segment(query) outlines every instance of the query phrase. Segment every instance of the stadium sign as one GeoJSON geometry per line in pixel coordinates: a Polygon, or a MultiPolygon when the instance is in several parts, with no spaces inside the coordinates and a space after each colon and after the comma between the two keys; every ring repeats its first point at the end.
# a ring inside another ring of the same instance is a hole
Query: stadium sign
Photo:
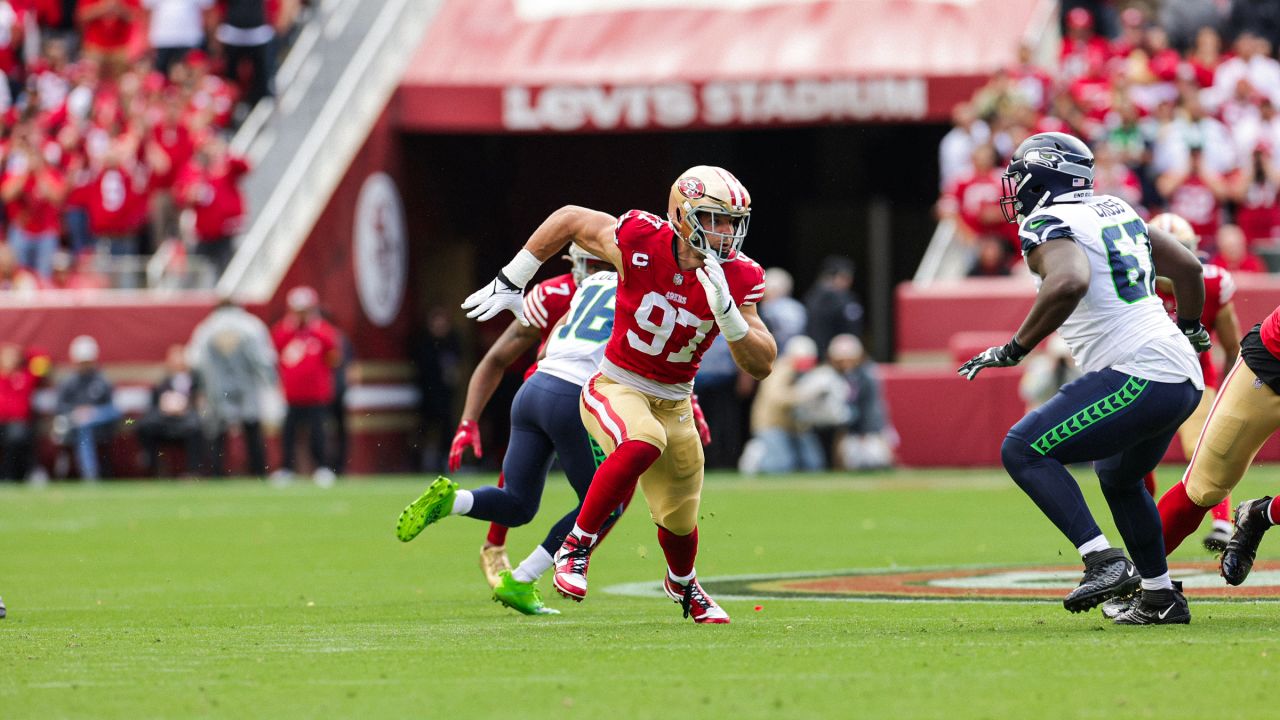
{"type": "Polygon", "coordinates": [[[399,313],[404,297],[408,272],[408,254],[405,216],[401,197],[393,179],[385,173],[379,172],[370,175],[363,184],[357,200],[353,233],[353,252],[357,294],[364,313],[375,326],[384,327],[391,325],[399,313]]]}
{"type": "MultiPolygon", "coordinates": [[[[1079,582],[1082,572],[1078,565],[1065,566],[966,567],[889,570],[858,570],[705,578],[701,582],[710,594],[720,600],[758,601],[764,599],[839,601],[1048,601],[1057,602],[1079,582]]],[[[1244,587],[1225,586],[1215,563],[1176,563],[1170,569],[1172,577],[1183,582],[1187,596],[1193,600],[1222,600],[1255,601],[1280,600],[1280,563],[1265,562],[1257,564],[1244,587]]],[[[660,597],[662,591],[657,583],[646,582],[615,586],[605,590],[617,594],[660,597]]]]}
{"type": "Polygon", "coordinates": [[[813,124],[872,120],[898,120],[921,121],[930,114],[929,83],[925,78],[893,78],[786,79],[620,85],[551,85],[540,87],[517,85],[502,89],[502,127],[509,131],[553,131],[557,132],[665,129],[813,124]]]}

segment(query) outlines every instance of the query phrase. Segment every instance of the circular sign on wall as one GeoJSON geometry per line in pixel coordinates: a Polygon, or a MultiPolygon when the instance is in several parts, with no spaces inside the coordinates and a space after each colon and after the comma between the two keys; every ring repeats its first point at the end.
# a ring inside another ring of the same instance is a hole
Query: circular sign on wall
{"type": "Polygon", "coordinates": [[[407,233],[401,197],[393,179],[385,173],[379,172],[369,176],[363,184],[357,199],[353,237],[353,252],[357,294],[363,311],[372,323],[380,327],[388,326],[396,319],[402,304],[407,281],[408,267],[407,233]]]}

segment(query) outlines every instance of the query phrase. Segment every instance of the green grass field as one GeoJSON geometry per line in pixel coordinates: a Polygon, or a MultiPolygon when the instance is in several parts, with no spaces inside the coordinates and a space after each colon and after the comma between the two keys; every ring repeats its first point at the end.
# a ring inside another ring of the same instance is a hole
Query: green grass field
{"type": "MultiPolygon", "coordinates": [[[[1098,614],[1070,615],[1057,603],[726,601],[733,625],[696,627],[668,601],[606,594],[605,586],[660,578],[664,565],[646,514],[638,503],[593,559],[591,597],[580,607],[550,596],[561,617],[525,618],[492,603],[476,562],[483,524],[452,517],[405,545],[392,535],[397,512],[426,484],[421,478],[347,481],[328,491],[302,485],[281,489],[250,483],[59,485],[43,490],[0,489],[0,594],[9,606],[9,618],[0,622],[0,718],[142,717],[528,717],[834,718],[1141,718],[1276,717],[1274,700],[1265,694],[1280,677],[1280,604],[1193,601],[1190,627],[1116,628],[1098,614]]],[[[853,568],[1077,562],[1074,551],[999,470],[744,480],[728,475],[711,477],[704,494],[700,576],[853,568]]],[[[539,521],[510,535],[513,560],[530,550],[555,515],[572,505],[567,485],[553,476],[539,521]]],[[[1280,487],[1280,471],[1257,468],[1239,491],[1240,499],[1280,487]]],[[[1106,512],[1094,480],[1083,483],[1101,521],[1106,512]]],[[[1190,541],[1174,558],[1200,561],[1209,557],[1190,541]]],[[[1263,545],[1263,557],[1280,557],[1280,540],[1263,545]]],[[[1179,467],[1162,471],[1161,487],[1175,480],[1179,467]]],[[[466,477],[464,487],[488,478],[466,477]]]]}

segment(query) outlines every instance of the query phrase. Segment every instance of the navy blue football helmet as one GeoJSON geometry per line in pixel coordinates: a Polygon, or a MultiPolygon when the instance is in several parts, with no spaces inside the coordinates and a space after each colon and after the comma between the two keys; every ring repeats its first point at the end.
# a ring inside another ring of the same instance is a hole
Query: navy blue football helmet
{"type": "Polygon", "coordinates": [[[1060,202],[1075,202],[1092,196],[1094,181],[1094,158],[1090,149],[1079,139],[1060,132],[1047,132],[1033,135],[1022,142],[1015,151],[1002,179],[1003,193],[1000,202],[1002,213],[1009,223],[1019,222],[1041,207],[1060,202]]]}

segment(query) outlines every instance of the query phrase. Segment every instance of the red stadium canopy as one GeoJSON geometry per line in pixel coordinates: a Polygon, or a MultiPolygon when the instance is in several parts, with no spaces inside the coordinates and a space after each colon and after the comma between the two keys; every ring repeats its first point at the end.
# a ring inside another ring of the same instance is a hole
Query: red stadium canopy
{"type": "Polygon", "coordinates": [[[1053,16],[1054,2],[1033,0],[446,0],[406,73],[394,109],[401,128],[431,132],[580,132],[803,125],[868,121],[938,121],[946,119],[954,103],[967,97],[991,72],[1014,61],[1018,41],[1037,37],[1053,16]]]}

